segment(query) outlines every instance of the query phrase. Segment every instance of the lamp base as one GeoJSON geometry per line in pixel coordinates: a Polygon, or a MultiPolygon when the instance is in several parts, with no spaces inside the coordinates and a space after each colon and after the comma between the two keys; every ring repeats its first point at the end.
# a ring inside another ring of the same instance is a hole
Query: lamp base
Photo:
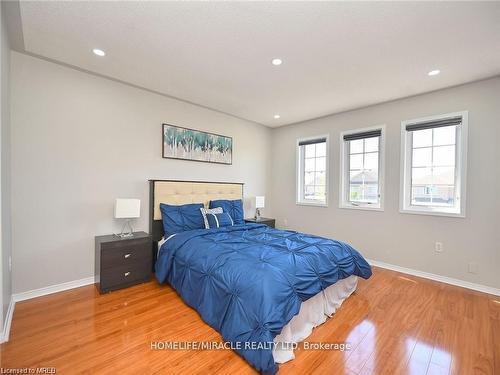
{"type": "Polygon", "coordinates": [[[254,218],[256,221],[260,219],[261,215],[259,207],[258,209],[257,207],[254,218]]]}
{"type": "Polygon", "coordinates": [[[134,237],[132,225],[130,220],[126,220],[126,221],[122,227],[121,233],[119,234],[114,234],[118,237],[122,238],[122,239],[134,237]],[[125,232],[125,227],[128,226],[129,230],[128,232],[125,232]]]}

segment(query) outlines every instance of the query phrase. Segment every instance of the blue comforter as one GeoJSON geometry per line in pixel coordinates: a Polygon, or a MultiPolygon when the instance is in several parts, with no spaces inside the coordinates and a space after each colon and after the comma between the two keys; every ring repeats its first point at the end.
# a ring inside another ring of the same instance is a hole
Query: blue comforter
{"type": "Polygon", "coordinates": [[[230,227],[206,230],[191,230],[177,234],[162,245],[155,267],[157,280],[162,283],[168,281],[177,291],[188,305],[196,309],[206,323],[221,333],[224,339],[242,356],[259,371],[266,374],[273,374],[279,370],[273,359],[271,343],[293,316],[298,314],[301,303],[339,280],[354,274],[366,279],[371,276],[371,267],[358,252],[345,243],[292,231],[277,230],[260,224],[244,224],[230,227]]]}

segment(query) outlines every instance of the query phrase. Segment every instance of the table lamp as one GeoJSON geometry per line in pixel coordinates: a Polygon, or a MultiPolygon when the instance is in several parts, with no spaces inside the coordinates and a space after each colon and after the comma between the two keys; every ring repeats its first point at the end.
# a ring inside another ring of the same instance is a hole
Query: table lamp
{"type": "Polygon", "coordinates": [[[130,219],[136,218],[140,217],[140,199],[116,199],[115,203],[114,212],[114,217],[117,219],[127,219],[123,225],[121,233],[117,236],[124,238],[133,237],[133,230],[130,219]],[[129,233],[125,233],[125,228],[127,225],[129,229],[129,233]]]}
{"type": "Polygon", "coordinates": [[[260,209],[265,207],[265,197],[263,196],[256,196],[255,199],[256,212],[255,213],[255,220],[259,220],[261,216],[260,211],[260,209]]]}

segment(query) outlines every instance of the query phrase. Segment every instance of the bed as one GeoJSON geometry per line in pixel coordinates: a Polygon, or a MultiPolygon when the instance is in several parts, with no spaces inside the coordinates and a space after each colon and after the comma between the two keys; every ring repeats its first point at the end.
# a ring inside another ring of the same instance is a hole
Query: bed
{"type": "MultiPolygon", "coordinates": [[[[271,228],[261,224],[237,224],[230,226],[212,229],[198,229],[181,231],[163,240],[160,247],[154,249],[156,278],[162,283],[168,282],[189,306],[197,310],[203,320],[221,334],[225,341],[230,342],[233,349],[261,373],[274,375],[278,370],[278,364],[293,359],[293,347],[289,344],[304,340],[314,328],[324,322],[356,288],[358,277],[367,278],[371,276],[371,268],[363,257],[352,247],[342,242],[302,233],[271,228]]],[[[164,236],[159,203],[175,205],[198,203],[208,204],[210,200],[225,199],[231,200],[243,198],[243,184],[152,180],[150,184],[150,230],[154,241],[160,241],[164,236]]]]}

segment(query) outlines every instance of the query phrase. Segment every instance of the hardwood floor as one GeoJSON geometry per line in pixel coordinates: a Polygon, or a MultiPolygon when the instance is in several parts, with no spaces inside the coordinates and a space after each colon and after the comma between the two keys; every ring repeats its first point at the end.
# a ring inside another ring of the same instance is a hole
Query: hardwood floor
{"type": "MultiPolygon", "coordinates": [[[[307,342],[349,342],[352,349],[346,352],[296,349],[296,359],[280,366],[279,374],[500,374],[500,298],[374,267],[374,276],[368,281],[360,280],[357,292],[346,301],[334,316],[321,326],[315,329],[307,342]]],[[[242,359],[231,350],[211,351],[173,351],[151,350],[151,341],[220,341],[220,335],[204,323],[195,311],[187,307],[171,288],[152,282],[100,296],[92,285],[27,301],[16,304],[9,343],[1,345],[1,368],[36,367],[55,367],[58,374],[255,374],[254,370],[242,359]]]]}

